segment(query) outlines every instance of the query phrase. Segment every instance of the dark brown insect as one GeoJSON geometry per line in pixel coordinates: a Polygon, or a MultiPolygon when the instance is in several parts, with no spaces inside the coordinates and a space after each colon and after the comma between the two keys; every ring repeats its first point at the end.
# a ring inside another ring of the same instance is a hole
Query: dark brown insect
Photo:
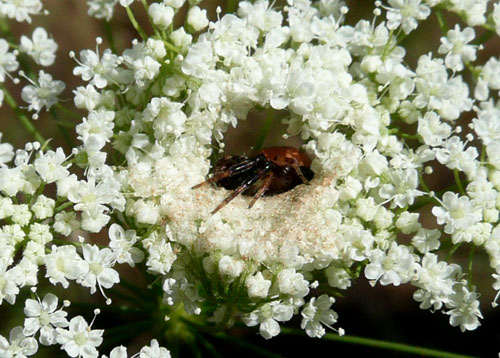
{"type": "Polygon", "coordinates": [[[215,165],[213,175],[205,181],[194,186],[193,190],[209,183],[213,183],[228,190],[234,191],[211,212],[215,213],[240,194],[254,196],[249,205],[250,209],[260,197],[264,195],[272,196],[288,191],[302,183],[307,184],[313,178],[314,174],[310,168],[311,161],[304,153],[293,147],[285,146],[278,146],[264,149],[249,157],[244,155],[223,157],[215,165]]]}

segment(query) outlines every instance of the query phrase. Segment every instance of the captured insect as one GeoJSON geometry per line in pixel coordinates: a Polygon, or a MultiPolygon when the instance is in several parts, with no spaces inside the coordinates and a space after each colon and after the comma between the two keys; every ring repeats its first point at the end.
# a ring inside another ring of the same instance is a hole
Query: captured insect
{"type": "Polygon", "coordinates": [[[300,184],[308,184],[314,175],[310,167],[311,161],[304,153],[293,147],[287,146],[275,146],[258,151],[255,155],[249,157],[244,155],[226,156],[220,159],[215,165],[213,175],[205,181],[192,187],[195,189],[207,184],[213,183],[228,190],[234,191],[211,212],[215,213],[240,194],[254,196],[249,205],[251,209],[259,198],[265,195],[270,196],[288,191],[300,184]]]}

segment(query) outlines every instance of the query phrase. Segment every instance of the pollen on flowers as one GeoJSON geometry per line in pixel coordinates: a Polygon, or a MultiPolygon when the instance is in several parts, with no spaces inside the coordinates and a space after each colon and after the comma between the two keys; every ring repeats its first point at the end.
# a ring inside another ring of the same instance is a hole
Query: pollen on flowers
{"type": "Polygon", "coordinates": [[[332,235],[331,222],[325,218],[324,212],[335,204],[338,196],[335,187],[335,177],[332,175],[311,180],[310,185],[300,185],[287,192],[277,195],[260,198],[250,210],[248,206],[252,197],[239,196],[215,214],[211,214],[212,210],[232,192],[227,190],[208,186],[192,189],[183,182],[176,188],[169,187],[170,191],[161,198],[161,209],[172,232],[178,233],[174,240],[184,244],[197,239],[197,246],[207,253],[219,249],[226,250],[230,247],[239,246],[240,255],[260,261],[275,257],[283,245],[297,246],[302,254],[312,258],[318,256],[337,257],[339,249],[336,240],[336,235],[332,235]]]}

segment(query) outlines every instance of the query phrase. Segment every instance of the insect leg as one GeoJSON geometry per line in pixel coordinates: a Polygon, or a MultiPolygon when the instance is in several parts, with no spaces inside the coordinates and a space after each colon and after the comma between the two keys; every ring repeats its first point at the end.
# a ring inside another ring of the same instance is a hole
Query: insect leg
{"type": "Polygon", "coordinates": [[[263,174],[270,170],[271,165],[267,164],[266,166],[257,172],[257,174],[252,177],[242,184],[237,188],[217,206],[210,214],[214,214],[237,196],[246,190],[260,178],[261,178],[263,174]]]}
{"type": "Polygon", "coordinates": [[[265,194],[265,193],[269,188],[271,181],[273,177],[273,173],[271,172],[267,174],[267,175],[263,181],[262,185],[259,188],[257,192],[250,203],[248,209],[252,208],[255,203],[259,198],[265,194]]]}
{"type": "Polygon", "coordinates": [[[249,170],[255,166],[260,162],[260,158],[258,157],[256,158],[249,159],[239,163],[235,164],[219,172],[217,172],[210,178],[192,187],[192,189],[195,189],[210,183],[217,182],[227,177],[249,170]]]}
{"type": "Polygon", "coordinates": [[[299,166],[298,162],[295,158],[294,160],[295,161],[291,164],[293,168],[304,184],[309,184],[309,180],[305,177],[302,171],[299,166]]]}

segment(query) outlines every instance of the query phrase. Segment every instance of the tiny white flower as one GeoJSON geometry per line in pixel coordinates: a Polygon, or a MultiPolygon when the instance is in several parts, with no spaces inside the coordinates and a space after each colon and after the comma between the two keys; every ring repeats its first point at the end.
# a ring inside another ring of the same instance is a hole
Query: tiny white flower
{"type": "Polygon", "coordinates": [[[408,282],[414,274],[415,260],[408,247],[403,245],[398,245],[395,243],[392,244],[387,252],[377,249],[372,250],[369,256],[370,263],[365,268],[364,272],[367,279],[372,280],[371,284],[374,285],[378,280],[383,286],[391,284],[395,286],[408,282]]]}
{"type": "Polygon", "coordinates": [[[158,342],[156,339],[152,339],[149,346],[145,346],[140,350],[139,354],[139,358],[171,358],[170,352],[165,348],[164,347],[160,347],[158,342]]]}
{"type": "Polygon", "coordinates": [[[459,326],[461,331],[464,332],[467,330],[473,330],[480,326],[479,318],[483,318],[479,308],[478,293],[469,291],[464,285],[454,290],[454,293],[451,297],[451,302],[447,304],[451,309],[445,313],[450,316],[449,322],[453,326],[459,326]]]}
{"type": "Polygon", "coordinates": [[[407,169],[405,170],[393,170],[388,173],[391,183],[382,185],[379,191],[379,195],[388,201],[391,201],[391,208],[397,207],[404,208],[405,206],[413,204],[415,198],[424,194],[423,192],[417,189],[419,183],[418,172],[414,169],[407,169]]]}
{"type": "Polygon", "coordinates": [[[440,247],[440,240],[441,232],[436,229],[429,230],[431,229],[420,228],[417,233],[413,236],[412,241],[412,245],[418,249],[421,253],[425,253],[436,250],[440,247]]]}
{"type": "Polygon", "coordinates": [[[245,284],[249,297],[254,298],[266,298],[270,287],[272,282],[269,280],[265,279],[260,271],[254,275],[250,276],[245,280],[245,284]]]}
{"type": "Polygon", "coordinates": [[[485,14],[487,10],[488,1],[482,0],[454,0],[450,2],[451,7],[449,9],[457,13],[463,14],[463,15],[468,26],[475,26],[485,24],[486,20],[485,14]]]}
{"type": "Polygon", "coordinates": [[[35,338],[31,337],[26,337],[23,333],[23,328],[19,326],[12,328],[9,335],[9,341],[0,335],[0,356],[2,357],[25,358],[34,355],[38,350],[38,344],[35,338]]]}
{"type": "Polygon", "coordinates": [[[163,239],[153,241],[152,245],[147,247],[148,253],[148,258],[146,264],[148,270],[162,274],[168,273],[177,257],[170,243],[163,239]]]}
{"type": "Polygon", "coordinates": [[[76,213],[71,211],[63,211],[56,214],[54,220],[53,229],[57,232],[65,236],[69,236],[72,232],[79,228],[80,222],[77,220],[76,213]]]}
{"type": "Polygon", "coordinates": [[[192,35],[187,33],[183,27],[181,27],[171,33],[170,37],[174,45],[180,49],[183,52],[187,51],[188,47],[192,42],[192,35]]]}
{"type": "Polygon", "coordinates": [[[137,220],[142,223],[149,224],[153,225],[157,223],[160,217],[159,214],[159,207],[152,201],[145,201],[141,199],[136,201],[133,206],[137,216],[137,220]]]}
{"type": "Polygon", "coordinates": [[[81,216],[82,219],[81,224],[81,228],[90,232],[98,232],[110,221],[110,216],[104,213],[105,208],[98,206],[94,206],[83,210],[81,216]]]}
{"type": "Polygon", "coordinates": [[[0,305],[4,299],[11,304],[15,304],[16,297],[19,292],[19,288],[16,281],[15,277],[15,273],[12,269],[8,269],[9,265],[7,260],[3,258],[0,258],[0,305]]]}
{"type": "Polygon", "coordinates": [[[8,52],[9,48],[7,41],[2,38],[0,41],[0,82],[4,82],[6,74],[13,71],[17,70],[19,64],[16,58],[16,55],[8,52]]]}
{"type": "Polygon", "coordinates": [[[34,167],[37,172],[40,176],[45,182],[50,183],[63,179],[69,175],[67,168],[71,165],[69,164],[63,165],[67,158],[64,153],[62,148],[57,148],[55,152],[51,150],[44,153],[40,151],[38,158],[34,162],[34,167]]]}
{"type": "Polygon", "coordinates": [[[437,52],[441,54],[446,54],[445,61],[445,66],[454,71],[461,71],[464,67],[464,62],[470,62],[476,60],[476,52],[477,46],[469,45],[467,44],[475,38],[475,33],[473,28],[468,27],[461,31],[460,26],[456,24],[454,30],[449,30],[446,37],[441,37],[441,44],[437,52]]]}
{"type": "Polygon", "coordinates": [[[75,316],[69,323],[68,329],[60,328],[61,327],[56,328],[57,334],[57,343],[61,345],[61,349],[66,351],[66,352],[70,357],[93,358],[98,358],[98,352],[96,348],[102,343],[103,339],[102,337],[104,330],[92,330],[89,325],[82,316],[75,316]]]}
{"type": "Polygon", "coordinates": [[[247,315],[242,317],[243,322],[248,326],[254,326],[259,325],[259,332],[264,339],[269,339],[279,334],[280,332],[280,326],[278,322],[284,322],[290,320],[293,315],[293,307],[289,305],[286,305],[276,301],[264,304],[263,306],[247,315]]]}
{"type": "Polygon", "coordinates": [[[201,311],[198,304],[202,299],[199,295],[196,286],[188,282],[186,278],[176,274],[176,278],[168,278],[164,280],[162,288],[164,292],[163,302],[171,306],[182,303],[186,312],[190,314],[200,315],[201,311]]]}
{"type": "Polygon", "coordinates": [[[23,241],[26,236],[26,234],[23,229],[19,224],[14,224],[10,225],[4,225],[1,230],[1,231],[3,235],[3,239],[8,240],[13,245],[15,245],[23,241]]]}
{"type": "Polygon", "coordinates": [[[112,19],[114,11],[114,7],[118,2],[120,0],[87,0],[88,11],[88,15],[94,17],[98,19],[106,19],[104,20],[109,21],[112,19]]]}
{"type": "Polygon", "coordinates": [[[32,217],[32,213],[29,209],[28,205],[26,204],[21,204],[17,205],[14,205],[13,208],[14,209],[11,217],[13,222],[21,226],[25,226],[29,224],[32,217]]]}
{"type": "Polygon", "coordinates": [[[302,297],[306,296],[309,292],[308,282],[301,273],[296,272],[296,270],[292,268],[288,268],[280,271],[277,276],[278,284],[281,293],[291,295],[291,296],[302,297]]]}
{"type": "Polygon", "coordinates": [[[181,8],[184,5],[185,1],[186,0],[163,0],[163,3],[168,6],[170,6],[177,9],[181,8]]]}
{"type": "Polygon", "coordinates": [[[442,148],[436,148],[436,158],[440,163],[445,165],[451,169],[457,169],[466,173],[469,177],[473,177],[476,173],[478,164],[476,160],[478,156],[478,152],[476,148],[470,145],[466,150],[466,144],[457,136],[453,136],[444,142],[442,148]]]}
{"type": "Polygon", "coordinates": [[[417,273],[417,278],[415,285],[431,292],[436,297],[433,299],[441,299],[446,302],[446,297],[453,294],[454,290],[453,286],[456,282],[457,277],[461,271],[459,266],[455,264],[449,264],[443,261],[438,261],[438,256],[427,252],[422,259],[421,266],[418,266],[417,273]]]}
{"type": "Polygon", "coordinates": [[[50,231],[50,226],[47,224],[43,224],[35,222],[30,225],[29,230],[28,236],[30,240],[37,242],[43,245],[47,244],[47,243],[52,241],[53,237],[51,232],[50,231]]]}
{"type": "Polygon", "coordinates": [[[75,280],[82,278],[89,272],[89,264],[80,257],[76,251],[75,247],[71,245],[67,245],[58,247],[54,245],[51,249],[51,253],[47,254],[44,258],[44,262],[46,267],[46,276],[53,285],[60,283],[64,288],[68,288],[69,284],[68,279],[75,280]]]}
{"type": "MultiPolygon", "coordinates": [[[[14,156],[13,146],[9,143],[1,143],[0,146],[0,167],[6,165],[4,164],[10,161],[11,161],[14,156]]],[[[0,141],[1,139],[3,134],[1,132],[0,135],[0,141]]]]}
{"type": "Polygon", "coordinates": [[[333,266],[330,266],[324,271],[328,281],[328,284],[333,287],[341,289],[346,289],[352,285],[351,277],[348,272],[344,269],[333,266]]]}
{"type": "Polygon", "coordinates": [[[429,7],[420,0],[388,0],[390,7],[387,13],[387,27],[390,29],[394,29],[400,26],[406,34],[407,34],[417,28],[418,24],[418,20],[424,20],[429,16],[431,11],[429,7]]]}
{"type": "Polygon", "coordinates": [[[466,196],[458,196],[458,194],[451,192],[445,192],[442,198],[442,206],[436,206],[432,208],[432,213],[437,219],[437,223],[441,225],[445,224],[444,233],[451,234],[457,230],[466,228],[480,221],[481,219],[481,214],[480,209],[475,202],[471,200],[466,196]]]}
{"type": "Polygon", "coordinates": [[[33,211],[35,218],[42,220],[53,216],[53,213],[55,205],[55,200],[47,197],[43,195],[39,195],[36,200],[31,206],[31,210],[33,211]]]}
{"type": "Polygon", "coordinates": [[[17,1],[7,1],[2,3],[2,6],[0,6],[0,14],[9,18],[14,19],[19,22],[25,21],[31,24],[31,15],[40,15],[43,9],[43,6],[40,0],[21,0],[17,1]]]}
{"type": "Polygon", "coordinates": [[[78,139],[82,141],[86,149],[92,152],[101,150],[110,139],[113,134],[115,112],[111,111],[100,111],[96,112],[91,112],[88,116],[88,118],[83,118],[82,122],[76,126],[76,131],[78,135],[78,139]]]}
{"type": "Polygon", "coordinates": [[[309,337],[315,337],[320,338],[325,334],[324,325],[330,328],[337,320],[338,315],[329,307],[336,301],[333,297],[323,294],[317,298],[313,296],[311,299],[304,307],[301,312],[302,317],[301,328],[304,329],[309,337]]]}
{"type": "Polygon", "coordinates": [[[4,219],[9,217],[10,216],[14,213],[14,207],[13,202],[11,198],[1,197],[0,200],[0,219],[4,219]]]}
{"type": "Polygon", "coordinates": [[[131,5],[134,0],[119,0],[121,6],[126,7],[131,5]]]}
{"type": "Polygon", "coordinates": [[[89,287],[92,295],[96,290],[96,285],[99,286],[100,291],[103,292],[103,288],[111,288],[112,286],[120,281],[118,272],[111,267],[114,265],[116,257],[114,253],[108,248],[100,249],[95,245],[91,245],[85,244],[83,247],[83,258],[88,265],[89,269],[86,274],[82,275],[79,279],[79,282],[82,286],[89,287]]]}
{"type": "Polygon", "coordinates": [[[56,57],[55,53],[58,47],[57,43],[51,38],[50,39],[45,29],[41,27],[37,27],[33,32],[33,38],[32,40],[25,36],[21,36],[20,43],[20,50],[26,53],[32,57],[37,64],[44,66],[51,66],[54,62],[56,57]]]}
{"type": "Polygon", "coordinates": [[[411,213],[407,211],[405,211],[399,216],[395,223],[395,226],[400,229],[402,233],[407,234],[413,233],[418,231],[421,227],[421,225],[418,221],[419,217],[419,213],[411,213]]]}
{"type": "Polygon", "coordinates": [[[25,183],[24,176],[20,167],[10,168],[0,167],[0,190],[8,196],[13,197],[21,190],[25,183]]]}
{"type": "Polygon", "coordinates": [[[223,276],[227,276],[231,278],[235,278],[239,276],[243,271],[245,267],[244,263],[240,260],[235,260],[232,256],[224,255],[219,261],[218,265],[219,273],[223,276]]]}
{"type": "Polygon", "coordinates": [[[424,117],[419,117],[418,122],[418,126],[417,130],[418,134],[422,137],[424,143],[430,146],[438,146],[442,144],[450,135],[452,131],[450,125],[441,121],[439,115],[431,111],[425,113],[424,117]]]}
{"type": "MultiPolygon", "coordinates": [[[[113,348],[110,353],[109,358],[127,358],[128,356],[127,352],[127,348],[123,346],[119,346],[114,348],[113,348]]],[[[104,355],[103,354],[102,358],[108,358],[108,356],[104,355]]]]}
{"type": "Polygon", "coordinates": [[[172,22],[175,13],[173,8],[163,3],[152,3],[148,9],[148,13],[152,20],[153,24],[159,27],[164,28],[168,28],[172,22]]]}
{"type": "Polygon", "coordinates": [[[495,141],[498,142],[500,141],[500,121],[498,121],[500,114],[500,107],[494,105],[492,101],[490,101],[481,103],[479,108],[476,109],[477,114],[477,118],[474,118],[472,121],[474,125],[473,129],[478,136],[480,138],[484,145],[488,145],[495,141]]]}
{"type": "Polygon", "coordinates": [[[12,273],[12,279],[15,280],[19,287],[32,286],[36,286],[38,283],[38,276],[39,267],[36,262],[32,260],[26,255],[10,270],[12,273]]]}
{"type": "Polygon", "coordinates": [[[115,83],[120,81],[120,76],[121,74],[119,66],[123,59],[112,53],[110,49],[103,50],[102,57],[99,57],[99,53],[89,50],[82,50],[80,53],[80,59],[79,66],[74,67],[73,74],[81,77],[84,81],[88,81],[97,88],[101,89],[105,87],[110,83],[115,83]]]}
{"type": "Polygon", "coordinates": [[[496,31],[499,36],[500,34],[500,5],[499,3],[495,3],[494,6],[492,16],[495,26],[496,31]]]}
{"type": "Polygon", "coordinates": [[[59,101],[58,95],[60,95],[65,88],[64,82],[57,80],[53,80],[51,75],[44,72],[45,71],[40,70],[38,76],[37,82],[32,82],[32,84],[26,86],[22,89],[21,96],[23,100],[29,104],[28,110],[38,112],[44,107],[48,110],[59,101]]]}
{"type": "Polygon", "coordinates": [[[51,345],[56,343],[56,327],[67,327],[69,323],[66,318],[67,313],[61,309],[57,310],[58,302],[58,298],[51,293],[47,293],[41,302],[38,297],[38,300],[28,299],[25,302],[24,312],[26,316],[23,332],[26,336],[31,336],[40,331],[40,335],[39,340],[42,345],[51,345]]]}
{"type": "Polygon", "coordinates": [[[207,27],[209,22],[207,16],[207,12],[205,9],[201,9],[197,6],[194,6],[189,9],[187,16],[187,21],[188,25],[192,27],[196,33],[197,32],[200,31],[206,27],[207,27]]]}
{"type": "Polygon", "coordinates": [[[141,262],[144,258],[144,252],[140,249],[133,246],[139,239],[135,231],[136,230],[125,230],[119,225],[114,223],[109,227],[108,233],[110,241],[109,246],[112,249],[116,256],[116,261],[119,263],[126,263],[134,268],[135,263],[141,262]]]}
{"type": "Polygon", "coordinates": [[[96,108],[102,101],[103,95],[97,91],[95,86],[89,83],[86,87],[80,86],[73,90],[74,98],[74,102],[76,107],[88,110],[90,112],[96,108]]]}

